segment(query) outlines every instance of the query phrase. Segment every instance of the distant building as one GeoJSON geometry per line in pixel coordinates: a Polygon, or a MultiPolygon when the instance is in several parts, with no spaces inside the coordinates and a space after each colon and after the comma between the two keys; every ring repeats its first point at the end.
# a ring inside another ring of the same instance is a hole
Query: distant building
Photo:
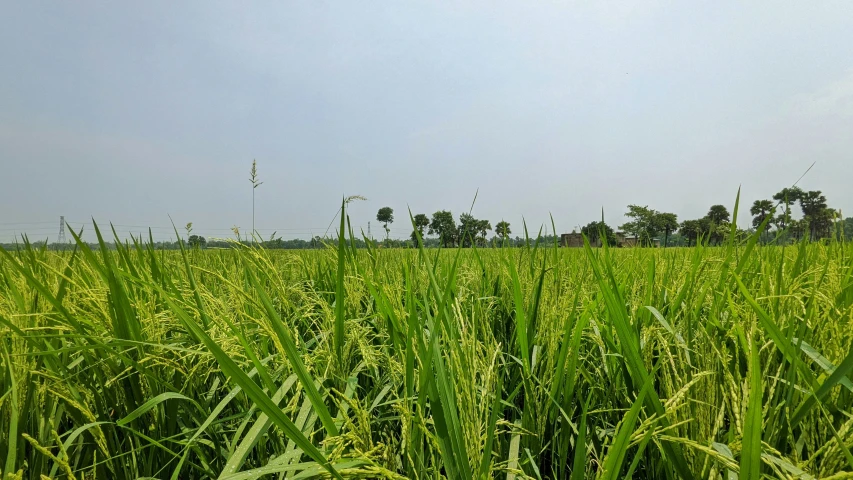
{"type": "MultiPolygon", "coordinates": [[[[584,246],[583,234],[574,231],[571,233],[566,233],[561,235],[561,241],[560,243],[562,247],[576,248],[580,248],[584,246]]],[[[616,243],[616,247],[623,248],[635,247],[639,245],[639,239],[635,236],[628,236],[623,232],[615,232],[616,243]]],[[[601,247],[601,241],[597,240],[596,242],[592,242],[590,246],[597,247],[601,247]]],[[[660,247],[660,242],[657,238],[652,241],[654,247],[660,247]]]]}
{"type": "Polygon", "coordinates": [[[561,235],[561,241],[560,243],[562,247],[567,247],[578,248],[583,247],[584,243],[582,234],[574,231],[571,233],[565,233],[561,235]]]}
{"type": "Polygon", "coordinates": [[[634,236],[628,236],[623,232],[615,232],[616,240],[616,246],[621,248],[622,247],[635,247],[639,245],[639,241],[638,237],[634,236]]]}
{"type": "MultiPolygon", "coordinates": [[[[615,232],[616,242],[616,246],[622,248],[635,247],[640,246],[640,242],[638,237],[634,236],[628,236],[623,232],[615,232]]],[[[652,243],[651,247],[657,248],[660,247],[660,239],[652,239],[651,243],[652,243]]]]}

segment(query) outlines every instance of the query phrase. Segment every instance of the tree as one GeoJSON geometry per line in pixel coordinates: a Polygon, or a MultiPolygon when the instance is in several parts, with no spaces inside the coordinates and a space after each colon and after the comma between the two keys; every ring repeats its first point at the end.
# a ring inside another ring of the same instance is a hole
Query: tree
{"type": "Polygon", "coordinates": [[[721,242],[722,238],[718,233],[725,232],[728,227],[724,224],[721,226],[715,225],[707,216],[699,219],[683,221],[679,226],[678,232],[687,242],[687,246],[697,245],[701,239],[705,239],[709,243],[721,242]],[[722,229],[717,228],[722,226],[722,229]]]}
{"type": "Polygon", "coordinates": [[[504,239],[507,239],[510,234],[512,233],[510,227],[510,223],[502,220],[496,224],[495,228],[495,232],[504,239]]]}
{"type": "MultiPolygon", "coordinates": [[[[750,209],[750,213],[754,216],[752,223],[754,228],[759,228],[769,216],[772,220],[775,207],[772,200],[756,200],[750,209]]],[[[766,229],[761,235],[766,238],[766,229]]]]}
{"type": "Polygon", "coordinates": [[[657,213],[654,218],[654,222],[657,230],[665,232],[665,238],[664,247],[668,246],[669,237],[671,233],[678,229],[679,223],[678,225],[677,215],[673,213],[657,213]]]}
{"type": "Polygon", "coordinates": [[[810,191],[804,192],[799,196],[799,200],[803,215],[806,216],[816,216],[823,210],[827,208],[827,203],[826,198],[819,189],[814,191],[810,191]]]}
{"type": "Polygon", "coordinates": [[[795,220],[793,219],[789,220],[788,230],[797,242],[801,239],[808,228],[808,224],[807,219],[803,218],[805,219],[795,220]]]}
{"type": "Polygon", "coordinates": [[[638,238],[640,245],[646,246],[651,245],[652,240],[658,233],[657,226],[655,219],[658,212],[645,206],[632,205],[628,205],[629,211],[624,215],[633,220],[620,226],[621,229],[633,236],[638,238]]]}
{"type": "Polygon", "coordinates": [[[252,185],[252,238],[254,238],[255,232],[255,191],[263,182],[259,181],[256,166],[256,160],[253,159],[252,166],[250,172],[250,181],[252,185]]]}
{"type": "Polygon", "coordinates": [[[702,225],[700,220],[684,220],[679,226],[680,235],[684,237],[687,241],[687,246],[695,245],[700,236],[702,236],[702,225]]]}
{"type": "Polygon", "coordinates": [[[752,223],[753,227],[758,228],[768,216],[772,214],[774,210],[774,205],[772,200],[756,200],[750,209],[750,213],[754,216],[752,223]]]}
{"type": "Polygon", "coordinates": [[[828,207],[820,211],[814,216],[810,218],[810,228],[813,229],[813,238],[818,239],[828,238],[832,236],[837,221],[840,220],[841,216],[840,212],[828,207]]]}
{"type": "Polygon", "coordinates": [[[849,241],[853,240],[853,217],[849,217],[840,222],[839,229],[838,228],[839,239],[844,239],[845,241],[849,241]]]}
{"type": "Polygon", "coordinates": [[[785,188],[771,197],[785,206],[784,209],[776,219],[776,223],[777,229],[783,230],[786,229],[791,222],[791,206],[799,200],[803,192],[799,187],[793,186],[795,187],[785,188]]]}
{"type": "Polygon", "coordinates": [[[197,235],[191,235],[188,239],[188,243],[191,248],[204,248],[207,243],[205,237],[197,235]]]}
{"type": "Polygon", "coordinates": [[[727,209],[724,205],[713,205],[704,218],[700,220],[702,235],[707,237],[711,244],[719,245],[726,236],[729,230],[730,215],[727,209]]]}
{"type": "Polygon", "coordinates": [[[384,228],[386,232],[386,240],[388,239],[390,231],[388,225],[394,221],[393,210],[391,207],[386,207],[379,208],[376,218],[380,223],[383,223],[384,228]]]}
{"type": "Polygon", "coordinates": [[[430,222],[429,218],[424,214],[418,214],[414,216],[414,224],[415,228],[411,235],[412,241],[416,247],[418,243],[417,237],[418,239],[418,233],[422,239],[424,236],[424,229],[429,226],[430,222]]]}
{"type": "Polygon", "coordinates": [[[600,221],[593,221],[582,228],[581,233],[587,237],[591,245],[599,245],[603,235],[606,240],[608,245],[612,246],[616,246],[616,239],[614,231],[611,227],[600,221]]]}
{"type": "Polygon", "coordinates": [[[728,223],[717,224],[712,222],[710,225],[709,236],[711,243],[715,245],[719,245],[726,239],[730,232],[730,224],[728,223]]]}
{"type": "Polygon", "coordinates": [[[819,190],[804,192],[799,195],[799,200],[804,219],[808,224],[809,235],[811,239],[817,239],[824,238],[830,235],[832,223],[835,216],[835,211],[828,208],[826,198],[819,190]]]}
{"type": "Polygon", "coordinates": [[[468,213],[462,213],[459,218],[458,236],[457,236],[459,244],[464,247],[470,247],[473,243],[479,231],[479,221],[472,215],[468,213]]]}
{"type": "Polygon", "coordinates": [[[713,205],[709,210],[706,216],[711,222],[717,225],[721,225],[730,222],[730,215],[727,209],[724,205],[713,205]]]}
{"type": "Polygon", "coordinates": [[[492,228],[490,221],[486,220],[477,220],[477,231],[478,235],[477,242],[480,245],[485,245],[486,241],[487,232],[493,229],[492,228]]]}
{"type": "Polygon", "coordinates": [[[455,221],[450,211],[443,210],[433,213],[428,232],[431,235],[438,235],[441,245],[445,247],[451,246],[455,243],[457,231],[455,221]]]}

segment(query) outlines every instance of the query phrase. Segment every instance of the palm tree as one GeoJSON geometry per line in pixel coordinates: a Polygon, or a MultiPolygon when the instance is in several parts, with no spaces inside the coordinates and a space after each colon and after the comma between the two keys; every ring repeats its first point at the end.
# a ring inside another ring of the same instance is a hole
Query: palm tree
{"type": "Polygon", "coordinates": [[[730,215],[727,209],[724,205],[713,205],[706,216],[710,221],[717,225],[728,223],[730,219],[730,215]]]}
{"type": "Polygon", "coordinates": [[[803,193],[803,191],[798,187],[795,186],[790,188],[785,188],[773,195],[772,199],[786,206],[785,209],[776,220],[777,229],[784,230],[791,222],[791,212],[790,207],[799,200],[803,193]]]}
{"type": "Polygon", "coordinates": [[[511,232],[510,223],[502,220],[496,224],[495,228],[495,232],[503,238],[506,239],[511,232]]]}
{"type": "Polygon", "coordinates": [[[825,235],[831,222],[830,216],[827,212],[828,208],[826,198],[820,190],[803,192],[799,197],[799,201],[805,219],[809,220],[810,239],[816,239],[825,235]]]}
{"type": "Polygon", "coordinates": [[[754,216],[752,223],[754,228],[758,228],[770,215],[771,220],[775,207],[772,200],[756,200],[750,209],[750,213],[754,216]]]}
{"type": "Polygon", "coordinates": [[[754,217],[752,222],[754,227],[760,226],[771,212],[774,210],[774,205],[772,200],[756,200],[751,207],[750,212],[754,217]]]}
{"type": "Polygon", "coordinates": [[[485,244],[486,237],[488,231],[492,230],[492,226],[489,220],[477,220],[477,228],[479,236],[478,243],[485,244]]]}

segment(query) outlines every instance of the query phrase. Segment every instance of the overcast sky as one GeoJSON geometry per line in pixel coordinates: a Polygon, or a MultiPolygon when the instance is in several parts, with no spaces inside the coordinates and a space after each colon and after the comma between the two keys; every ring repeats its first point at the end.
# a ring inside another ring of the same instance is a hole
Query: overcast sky
{"type": "Polygon", "coordinates": [[[824,191],[831,206],[853,213],[853,2],[463,2],[228,2],[2,2],[0,17],[0,241],[19,233],[55,238],[61,214],[71,222],[114,222],[120,232],[139,232],[149,225],[164,239],[170,216],[180,226],[192,220],[197,234],[225,237],[233,225],[250,231],[252,203],[249,169],[255,158],[263,185],[257,189],[257,228],[265,237],[275,230],[287,238],[323,234],[345,194],[369,198],[351,206],[352,224],[381,232],[374,215],[382,205],[395,208],[394,238],[409,236],[407,213],[467,212],[479,188],[473,215],[493,222],[506,219],[519,234],[523,217],[534,231],[552,215],[560,232],[599,218],[603,207],[608,224],[621,225],[626,205],[633,203],[676,213],[680,220],[702,217],[712,203],[733,206],[739,184],[745,206],[794,182],[813,162],[817,162],[800,186],[824,191]]]}

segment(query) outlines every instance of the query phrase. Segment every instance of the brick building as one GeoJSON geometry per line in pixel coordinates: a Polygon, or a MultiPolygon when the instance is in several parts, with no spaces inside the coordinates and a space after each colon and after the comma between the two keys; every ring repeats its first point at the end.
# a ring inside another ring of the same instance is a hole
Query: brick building
{"type": "MultiPolygon", "coordinates": [[[[571,233],[566,233],[561,235],[561,240],[560,245],[563,247],[576,248],[580,248],[584,246],[583,235],[574,231],[571,233]]],[[[639,245],[639,239],[635,236],[628,236],[623,232],[615,232],[616,242],[616,247],[622,248],[629,247],[635,247],[639,245]]],[[[659,247],[661,242],[657,239],[653,239],[653,247],[659,247]]],[[[601,247],[601,241],[598,240],[590,245],[594,247],[601,247]]]]}

